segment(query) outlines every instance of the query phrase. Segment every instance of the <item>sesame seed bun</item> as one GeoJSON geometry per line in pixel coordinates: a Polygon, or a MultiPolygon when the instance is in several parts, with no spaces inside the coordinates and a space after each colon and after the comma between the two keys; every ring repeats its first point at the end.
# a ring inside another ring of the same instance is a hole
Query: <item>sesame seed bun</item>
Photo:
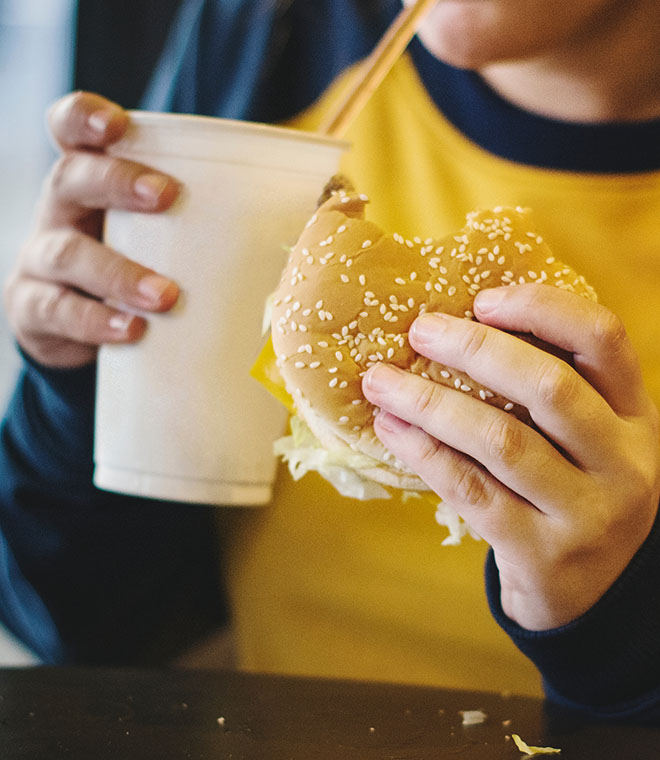
{"type": "Polygon", "coordinates": [[[360,474],[383,485],[412,490],[430,490],[419,478],[382,446],[373,429],[374,408],[361,392],[362,376],[371,365],[385,361],[507,411],[529,424],[529,411],[472,380],[468,375],[429,360],[412,350],[407,334],[414,319],[425,312],[439,311],[473,320],[473,300],[480,288],[531,282],[551,284],[595,300],[594,290],[570,267],[556,260],[540,236],[532,229],[528,212],[522,209],[502,208],[469,213],[463,230],[439,240],[405,239],[396,233],[390,234],[365,218],[366,196],[357,192],[334,191],[310,219],[292,250],[272,303],[272,340],[278,367],[299,414],[323,447],[331,451],[350,450],[371,458],[360,474]]]}

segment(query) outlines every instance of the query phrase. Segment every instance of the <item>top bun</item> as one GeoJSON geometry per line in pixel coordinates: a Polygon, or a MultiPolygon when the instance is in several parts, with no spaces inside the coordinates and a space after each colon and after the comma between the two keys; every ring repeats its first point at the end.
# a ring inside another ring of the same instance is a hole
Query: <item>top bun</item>
{"type": "Polygon", "coordinates": [[[531,227],[528,211],[518,208],[497,208],[468,214],[463,230],[441,239],[404,239],[399,233],[389,234],[365,218],[366,195],[335,189],[310,219],[290,255],[272,302],[272,339],[277,365],[298,412],[325,450],[351,450],[368,457],[361,474],[384,485],[422,491],[429,490],[419,477],[389,453],[377,438],[372,424],[376,408],[366,400],[361,391],[362,376],[373,363],[386,362],[468,394],[511,413],[527,423],[531,421],[527,410],[474,381],[466,374],[431,361],[415,352],[408,343],[408,332],[414,319],[422,313],[437,311],[473,320],[473,299],[481,288],[530,282],[551,284],[595,300],[594,290],[572,268],[555,259],[541,237],[531,227]]]}

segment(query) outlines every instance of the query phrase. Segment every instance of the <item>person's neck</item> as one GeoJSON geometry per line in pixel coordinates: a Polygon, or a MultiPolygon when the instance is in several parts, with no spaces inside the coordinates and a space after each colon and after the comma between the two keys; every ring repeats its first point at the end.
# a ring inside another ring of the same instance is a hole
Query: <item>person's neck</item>
{"type": "Polygon", "coordinates": [[[617,23],[586,40],[574,40],[571,45],[538,58],[490,64],[479,71],[484,80],[500,95],[517,106],[551,118],[576,122],[623,122],[644,121],[660,118],[660,25],[656,22],[650,25],[641,15],[635,18],[618,19],[617,23]]]}

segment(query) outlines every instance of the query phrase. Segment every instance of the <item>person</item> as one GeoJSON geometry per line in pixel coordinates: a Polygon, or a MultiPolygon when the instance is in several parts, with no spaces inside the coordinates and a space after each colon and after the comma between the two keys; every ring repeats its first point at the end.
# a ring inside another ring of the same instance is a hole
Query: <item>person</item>
{"type": "MultiPolygon", "coordinates": [[[[378,407],[377,430],[386,445],[412,468],[485,539],[447,548],[430,512],[402,499],[357,502],[339,497],[311,473],[297,483],[281,471],[273,503],[261,510],[217,509],[148,501],[97,491],[91,486],[94,359],[100,343],[139,341],[147,321],[110,303],[153,312],[168,310],[177,299],[177,284],[124,258],[100,242],[104,208],[160,213],[175,202],[177,179],[111,156],[105,151],[126,129],[128,115],[99,95],[76,92],[55,104],[49,114],[50,131],[63,152],[45,185],[34,226],[5,288],[6,309],[26,364],[2,426],[0,615],[7,626],[49,662],[159,662],[230,616],[241,667],[268,671],[384,679],[535,693],[539,671],[548,697],[603,719],[660,720],[660,533],[656,519],[660,487],[658,439],[660,239],[657,230],[660,184],[660,36],[653,0],[441,0],[425,19],[419,33],[351,127],[343,170],[370,199],[369,218],[404,235],[435,235],[461,226],[468,210],[495,205],[529,205],[549,246],[585,276],[601,296],[598,306],[557,289],[531,285],[481,290],[472,322],[430,314],[417,321],[409,338],[421,353],[468,372],[529,408],[538,429],[521,426],[507,415],[383,365],[365,375],[363,393],[378,407]],[[510,333],[531,333],[573,354],[572,366],[519,340],[510,333]],[[481,586],[485,560],[488,607],[481,586]]],[[[398,2],[209,2],[185,3],[144,101],[147,108],[226,116],[314,130],[401,6],[398,2]]]]}

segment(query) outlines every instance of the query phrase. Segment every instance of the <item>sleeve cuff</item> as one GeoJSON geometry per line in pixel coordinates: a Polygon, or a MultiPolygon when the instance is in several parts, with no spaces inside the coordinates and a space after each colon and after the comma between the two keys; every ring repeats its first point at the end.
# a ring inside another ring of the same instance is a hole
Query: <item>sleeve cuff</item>
{"type": "Polygon", "coordinates": [[[561,627],[543,631],[530,631],[520,627],[503,612],[501,605],[499,576],[492,549],[489,554],[486,565],[486,590],[491,611],[496,620],[520,650],[534,662],[543,677],[548,697],[573,707],[578,707],[600,716],[625,717],[652,709],[657,714],[660,709],[660,517],[658,515],[651,532],[627,568],[617,581],[593,607],[577,619],[561,627]]]}
{"type": "Polygon", "coordinates": [[[89,401],[93,399],[95,392],[96,370],[96,361],[76,368],[54,368],[41,364],[28,354],[20,346],[16,346],[25,365],[27,374],[35,384],[41,388],[47,388],[53,391],[62,401],[80,403],[82,399],[89,401]]]}

